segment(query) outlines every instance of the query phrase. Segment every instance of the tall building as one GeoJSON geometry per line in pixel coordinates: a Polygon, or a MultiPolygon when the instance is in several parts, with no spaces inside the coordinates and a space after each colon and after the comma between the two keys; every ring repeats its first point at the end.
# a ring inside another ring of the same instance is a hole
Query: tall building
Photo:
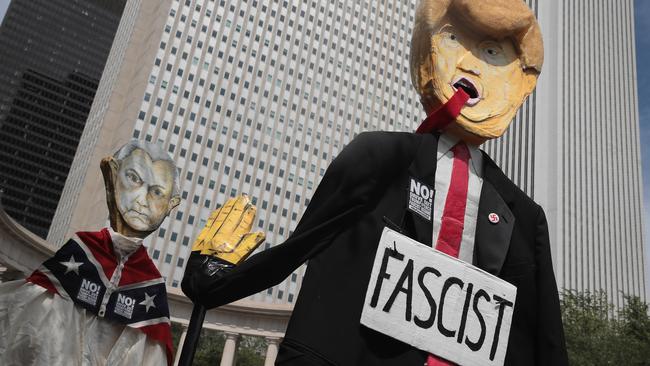
{"type": "Polygon", "coordinates": [[[0,29],[0,118],[0,184],[2,206],[14,219],[41,237],[46,237],[54,214],[104,67],[125,1],[87,0],[12,0],[0,29]]]}
{"type": "Polygon", "coordinates": [[[538,0],[547,34],[547,65],[543,89],[538,91],[536,114],[535,195],[544,202],[553,232],[552,241],[556,243],[555,264],[560,287],[574,289],[605,290],[617,307],[623,304],[623,294],[638,295],[648,300],[648,288],[645,280],[643,213],[636,65],[635,61],[634,0],[565,1],[553,2],[538,0]]]}
{"type": "MultiPolygon", "coordinates": [[[[267,232],[267,248],[284,240],[294,229],[328,164],[355,135],[366,130],[413,131],[423,116],[417,95],[410,83],[408,58],[416,1],[309,1],[298,3],[245,1],[171,0],[153,5],[140,0],[129,0],[126,13],[132,23],[123,22],[125,40],[110,52],[117,77],[101,79],[99,91],[106,91],[103,107],[92,107],[86,152],[78,153],[64,192],[68,206],[57,211],[57,230],[50,233],[51,241],[60,243],[75,230],[106,224],[106,212],[98,209],[96,191],[102,187],[98,169],[90,167],[130,138],[161,142],[175,158],[181,171],[183,203],[157,234],[147,240],[148,249],[171,286],[178,286],[192,243],[212,209],[237,193],[249,193],[258,207],[258,228],[267,232]]],[[[634,44],[630,24],[615,19],[631,19],[632,1],[600,0],[601,9],[549,0],[531,0],[527,3],[538,14],[545,38],[547,58],[538,89],[525,104],[505,137],[484,147],[514,181],[547,209],[559,286],[576,289],[606,289],[615,299],[618,291],[645,296],[638,166],[632,163],[639,153],[633,72],[634,44]],[[599,101],[615,96],[614,89],[627,97],[608,114],[599,101]],[[587,25],[606,24],[599,39],[587,25]],[[596,166],[609,172],[609,177],[591,173],[596,166]],[[607,144],[608,135],[620,142],[620,149],[607,144]],[[605,38],[608,52],[594,52],[605,38]],[[622,160],[606,167],[600,159],[622,160]],[[603,145],[612,151],[597,151],[603,145]],[[580,73],[584,67],[589,78],[580,73]]],[[[292,304],[298,292],[304,268],[299,269],[281,284],[253,297],[257,300],[292,304]]]]}

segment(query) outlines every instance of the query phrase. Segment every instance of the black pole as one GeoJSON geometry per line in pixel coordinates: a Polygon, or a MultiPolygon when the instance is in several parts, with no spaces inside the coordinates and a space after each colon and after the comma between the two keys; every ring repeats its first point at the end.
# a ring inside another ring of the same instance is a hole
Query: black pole
{"type": "Polygon", "coordinates": [[[206,308],[202,305],[198,304],[194,304],[193,310],[191,316],[186,335],[179,360],[178,366],[191,366],[192,364],[200,335],[206,312],[206,308]]]}

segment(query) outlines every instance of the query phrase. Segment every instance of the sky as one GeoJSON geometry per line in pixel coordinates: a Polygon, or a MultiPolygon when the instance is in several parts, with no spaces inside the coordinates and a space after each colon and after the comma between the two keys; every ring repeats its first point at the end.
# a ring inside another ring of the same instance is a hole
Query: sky
{"type": "Polygon", "coordinates": [[[650,68],[642,66],[650,64],[650,0],[635,0],[635,20],[637,72],[637,83],[639,106],[640,128],[640,137],[642,153],[645,218],[646,242],[646,284],[650,290],[650,143],[650,102],[650,68]]]}
{"type": "MultiPolygon", "coordinates": [[[[646,241],[646,272],[648,289],[650,289],[650,143],[650,100],[650,67],[641,67],[644,65],[650,65],[650,0],[634,0],[635,6],[635,16],[637,72],[637,82],[639,106],[640,126],[640,137],[642,153],[644,197],[646,241]]],[[[3,19],[10,0],[0,0],[0,22],[3,19]]]]}
{"type": "Polygon", "coordinates": [[[6,10],[10,2],[10,0],[0,0],[0,24],[3,18],[4,20],[4,16],[6,12],[6,10]]]}

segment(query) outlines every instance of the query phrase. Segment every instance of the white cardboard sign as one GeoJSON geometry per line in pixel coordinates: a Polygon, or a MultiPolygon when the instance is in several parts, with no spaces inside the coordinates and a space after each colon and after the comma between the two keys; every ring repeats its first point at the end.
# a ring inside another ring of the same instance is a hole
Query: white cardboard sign
{"type": "Polygon", "coordinates": [[[361,317],[361,323],[370,328],[462,366],[481,365],[503,365],[507,347],[516,294],[516,287],[470,264],[449,256],[385,227],[379,243],[361,317]]]}

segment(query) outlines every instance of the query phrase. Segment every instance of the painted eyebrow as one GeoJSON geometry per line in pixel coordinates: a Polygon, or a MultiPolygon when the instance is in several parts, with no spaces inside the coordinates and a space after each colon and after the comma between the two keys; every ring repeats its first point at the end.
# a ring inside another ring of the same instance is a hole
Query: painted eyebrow
{"type": "Polygon", "coordinates": [[[453,31],[457,29],[452,25],[450,24],[445,24],[436,31],[436,33],[441,33],[447,31],[453,31]]]}
{"type": "Polygon", "coordinates": [[[135,173],[138,177],[138,178],[142,180],[142,174],[137,170],[134,168],[130,167],[126,169],[125,173],[131,172],[135,173]]]}
{"type": "Polygon", "coordinates": [[[150,185],[150,190],[152,189],[159,188],[164,191],[166,190],[166,187],[164,185],[158,184],[152,184],[154,185],[150,185]]]}

